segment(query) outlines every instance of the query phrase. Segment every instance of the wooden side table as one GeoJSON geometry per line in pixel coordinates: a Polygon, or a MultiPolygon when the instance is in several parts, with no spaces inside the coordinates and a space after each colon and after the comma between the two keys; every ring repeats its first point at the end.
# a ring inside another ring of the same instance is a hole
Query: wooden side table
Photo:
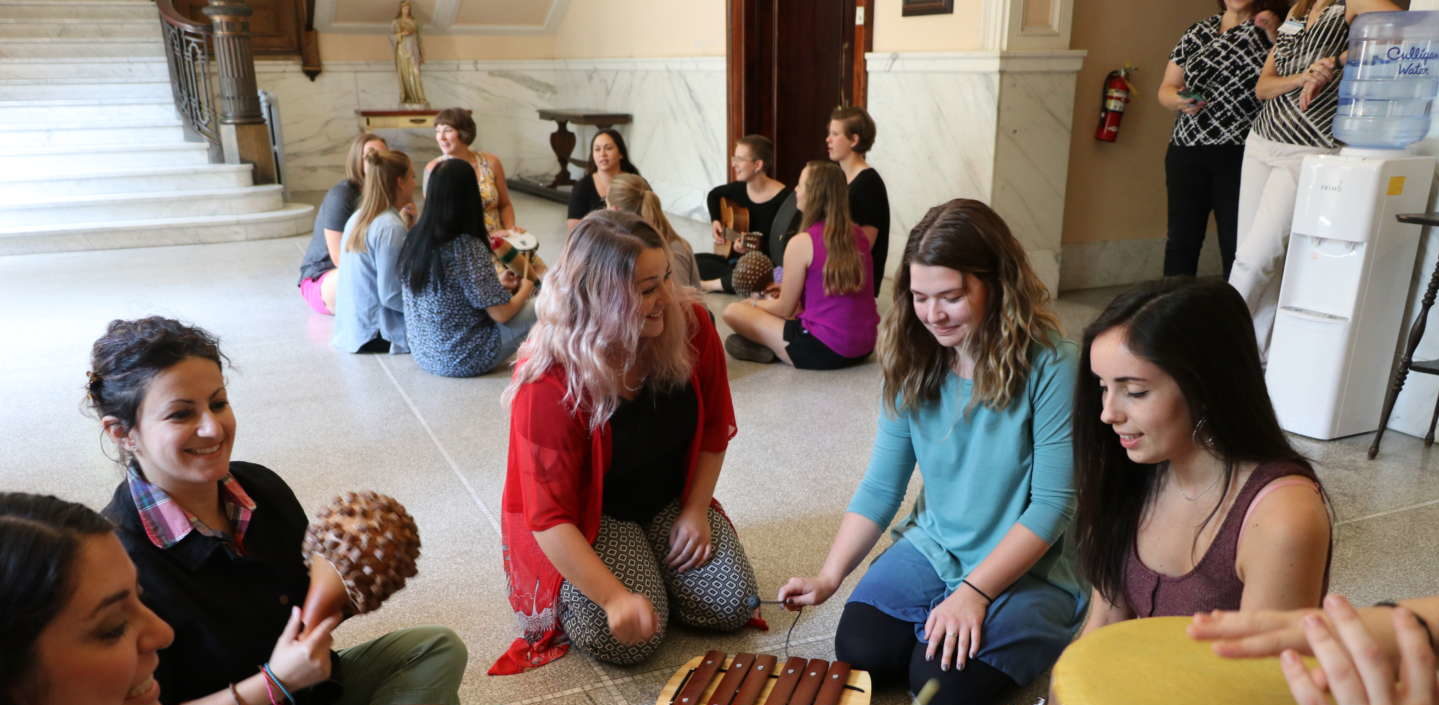
{"type": "Polygon", "coordinates": [[[355,110],[356,114],[360,117],[363,131],[372,131],[376,129],[408,129],[433,128],[438,111],[432,110],[355,110]]]}
{"type": "Polygon", "coordinates": [[[557,129],[550,137],[550,143],[559,164],[559,171],[547,186],[551,189],[575,183],[568,173],[569,164],[584,166],[588,163],[572,159],[571,155],[576,145],[576,135],[567,129],[566,125],[571,122],[578,125],[592,125],[604,130],[618,124],[630,124],[633,116],[627,113],[619,113],[582,109],[539,109],[538,114],[541,120],[554,120],[557,124],[557,129]]]}
{"type": "MultiPolygon", "coordinates": [[[[1411,371],[1424,374],[1439,375],[1439,360],[1414,361],[1414,354],[1425,333],[1429,313],[1439,293],[1439,261],[1436,261],[1426,292],[1422,299],[1421,306],[1410,329],[1404,353],[1394,366],[1376,434],[1367,454],[1369,459],[1375,458],[1398,395],[1411,371]]],[[[1439,211],[1429,213],[1401,214],[1396,217],[1400,222],[1425,226],[1439,226],[1439,211]]],[[[1439,401],[1436,401],[1436,407],[1424,439],[1426,447],[1433,445],[1436,423],[1439,419],[1439,401]]]]}

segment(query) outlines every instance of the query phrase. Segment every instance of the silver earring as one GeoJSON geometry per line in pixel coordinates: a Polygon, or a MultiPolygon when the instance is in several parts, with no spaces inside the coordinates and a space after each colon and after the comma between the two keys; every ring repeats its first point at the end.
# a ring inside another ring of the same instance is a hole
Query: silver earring
{"type": "Polygon", "coordinates": [[[1207,417],[1202,416],[1195,425],[1192,432],[1192,439],[1195,444],[1208,449],[1213,450],[1214,446],[1214,440],[1213,435],[1207,428],[1207,417]]]}

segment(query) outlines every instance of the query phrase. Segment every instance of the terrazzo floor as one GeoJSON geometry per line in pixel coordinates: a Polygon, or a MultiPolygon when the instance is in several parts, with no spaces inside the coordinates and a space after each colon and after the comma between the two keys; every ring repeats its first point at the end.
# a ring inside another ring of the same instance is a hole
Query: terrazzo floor
{"type": "MultiPolygon", "coordinates": [[[[193,322],[218,334],[233,365],[228,374],[238,428],[234,458],[263,463],[284,475],[306,507],[314,509],[342,490],[372,489],[398,497],[418,519],[425,544],[418,577],[380,612],[351,620],[336,632],[339,645],[355,644],[401,626],[435,622],[453,627],[469,645],[470,663],[461,696],[474,704],[646,705],[677,666],[709,648],[784,654],[789,615],[771,611],[772,631],[714,635],[677,628],[655,658],[633,669],[602,666],[577,653],[524,675],[491,679],[484,671],[516,634],[500,565],[497,515],[504,473],[508,414],[497,401],[508,377],[502,373],[462,381],[429,376],[405,356],[338,354],[327,345],[333,320],[311,314],[294,287],[305,237],[231,244],[0,257],[0,396],[0,489],[48,492],[101,507],[121,477],[100,439],[98,424],[80,409],[89,347],[110,319],[162,314],[193,322]]],[[[730,446],[717,494],[733,518],[767,597],[789,576],[816,572],[851,493],[865,467],[879,403],[877,363],[823,374],[730,360],[730,378],[741,432],[730,446]]],[[[1326,443],[1296,439],[1299,449],[1315,460],[1339,519],[1331,588],[1360,602],[1439,593],[1439,456],[1416,439],[1393,433],[1376,462],[1364,459],[1368,436],[1326,443]]],[[[792,654],[818,659],[832,656],[832,634],[852,579],[827,605],[805,611],[788,645],[792,654]]],[[[554,258],[564,237],[561,206],[514,193],[521,224],[541,236],[542,254],[554,258]]],[[[1067,333],[1073,338],[1116,291],[1097,290],[1064,296],[1058,304],[1067,333]]],[[[705,225],[677,221],[697,251],[708,251],[705,225]]],[[[1005,704],[1028,705],[1044,692],[1042,682],[1002,700],[1005,704]]],[[[875,704],[907,703],[902,691],[877,692],[875,704]]],[[[710,295],[706,302],[717,314],[729,298],[710,295]]]]}

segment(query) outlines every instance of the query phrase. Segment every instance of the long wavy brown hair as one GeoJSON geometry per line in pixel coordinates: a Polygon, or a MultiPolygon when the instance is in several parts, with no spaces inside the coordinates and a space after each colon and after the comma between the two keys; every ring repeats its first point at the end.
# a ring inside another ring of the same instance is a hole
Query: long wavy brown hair
{"type": "Polygon", "coordinates": [[[365,237],[369,225],[382,214],[395,206],[399,181],[407,176],[411,168],[410,158],[403,152],[386,150],[372,153],[364,157],[367,167],[354,225],[350,230],[344,244],[345,251],[363,252],[366,248],[365,237]]]}
{"type": "Polygon", "coordinates": [[[865,287],[864,264],[854,236],[855,225],[850,214],[848,188],[842,169],[833,162],[817,160],[808,162],[801,174],[805,196],[800,231],[806,231],[817,222],[824,222],[823,238],[826,255],[823,271],[824,293],[832,296],[852,293],[865,287]]]}
{"type": "Polygon", "coordinates": [[[893,304],[882,325],[880,343],[885,404],[892,414],[938,400],[944,380],[954,367],[958,350],[941,346],[917,316],[912,301],[910,264],[946,267],[980,279],[988,289],[988,303],[981,322],[962,344],[967,354],[976,361],[970,405],[983,404],[999,411],[1022,393],[1032,362],[1031,355],[1036,345],[1052,348],[1061,339],[1058,319],[1051,309],[1049,292],[1032,269],[1025,252],[1000,216],[984,203],[968,199],[956,199],[930,209],[910,233],[895,279],[893,304]]]}

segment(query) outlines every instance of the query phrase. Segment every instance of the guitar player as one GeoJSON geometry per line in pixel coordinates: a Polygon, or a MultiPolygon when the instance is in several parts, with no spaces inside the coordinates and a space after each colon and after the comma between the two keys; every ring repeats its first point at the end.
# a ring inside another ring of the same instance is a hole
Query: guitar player
{"type": "Polygon", "coordinates": [[[773,159],[774,147],[770,139],[760,135],[748,135],[736,141],[731,163],[736,181],[716,187],[709,192],[707,200],[717,252],[696,254],[696,260],[701,276],[702,291],[734,293],[730,277],[735,263],[741,255],[753,248],[769,254],[769,235],[777,212],[785,202],[793,197],[792,189],[767,174],[773,159]],[[759,233],[758,237],[743,237],[742,233],[759,233]]]}

